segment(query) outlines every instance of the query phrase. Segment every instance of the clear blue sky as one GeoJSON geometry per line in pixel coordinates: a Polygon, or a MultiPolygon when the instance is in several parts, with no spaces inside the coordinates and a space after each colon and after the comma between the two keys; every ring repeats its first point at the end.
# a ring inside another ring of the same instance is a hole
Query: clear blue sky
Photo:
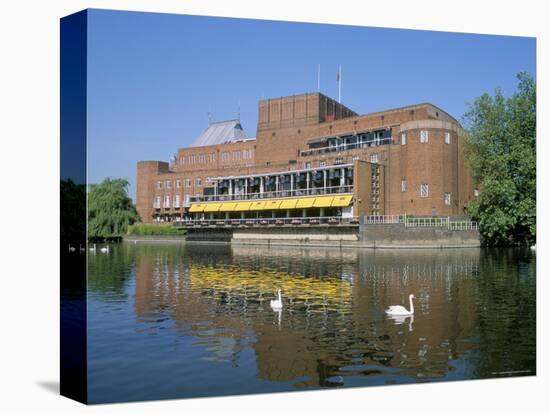
{"type": "Polygon", "coordinates": [[[535,76],[535,38],[528,38],[295,23],[111,11],[91,10],[88,28],[88,174],[91,184],[108,177],[126,178],[131,182],[130,195],[135,196],[136,164],[138,160],[167,160],[179,148],[187,146],[208,124],[208,111],[217,120],[236,118],[239,101],[242,125],[249,136],[256,136],[257,101],[263,97],[276,97],[315,91],[317,87],[317,65],[321,63],[321,93],[337,98],[336,76],[338,65],[342,65],[342,102],[360,114],[423,102],[430,102],[442,108],[459,120],[475,97],[499,87],[508,95],[515,90],[517,73],[523,70],[535,76]]]}

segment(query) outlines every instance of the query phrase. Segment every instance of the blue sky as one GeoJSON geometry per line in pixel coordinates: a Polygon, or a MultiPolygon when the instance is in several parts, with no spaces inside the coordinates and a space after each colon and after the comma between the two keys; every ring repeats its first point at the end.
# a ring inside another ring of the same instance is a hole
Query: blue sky
{"type": "Polygon", "coordinates": [[[249,136],[255,136],[258,99],[311,92],[317,90],[317,65],[321,64],[321,92],[337,99],[336,76],[338,65],[342,66],[342,103],[361,114],[422,102],[430,102],[442,108],[459,120],[475,97],[499,87],[508,95],[514,91],[517,84],[515,75],[522,70],[535,75],[535,38],[530,38],[374,28],[144,13],[93,10],[89,13],[88,32],[88,176],[91,183],[110,177],[125,178],[131,183],[130,196],[135,197],[136,164],[138,160],[167,160],[179,148],[187,146],[208,124],[208,111],[216,121],[236,118],[239,106],[242,125],[249,136]]]}

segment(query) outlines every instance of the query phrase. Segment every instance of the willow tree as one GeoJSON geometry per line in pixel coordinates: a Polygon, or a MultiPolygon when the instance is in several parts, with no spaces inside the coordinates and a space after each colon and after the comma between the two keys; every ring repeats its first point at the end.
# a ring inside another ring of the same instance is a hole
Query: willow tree
{"type": "Polygon", "coordinates": [[[468,146],[468,157],[480,195],[468,207],[469,214],[480,223],[481,236],[487,245],[501,245],[534,243],[536,235],[536,84],[533,78],[524,72],[517,75],[519,81],[517,89],[511,97],[505,97],[500,90],[496,90],[493,97],[486,93],[475,100],[464,117],[464,123],[469,133],[468,146]]]}
{"type": "Polygon", "coordinates": [[[88,196],[88,238],[104,238],[119,237],[127,233],[128,226],[140,220],[135,207],[127,193],[128,181],[123,179],[107,179],[98,184],[91,185],[88,196]]]}

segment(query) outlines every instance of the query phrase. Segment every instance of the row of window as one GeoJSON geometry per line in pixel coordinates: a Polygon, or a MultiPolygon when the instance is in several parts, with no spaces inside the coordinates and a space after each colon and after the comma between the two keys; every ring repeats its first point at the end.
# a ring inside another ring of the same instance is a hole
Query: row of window
{"type": "MultiPolygon", "coordinates": [[[[420,143],[428,143],[429,141],[429,132],[426,130],[421,130],[420,135],[420,143]]],[[[444,139],[444,143],[446,144],[450,144],[451,142],[451,136],[450,132],[445,132],[444,139]]],[[[401,137],[401,145],[406,145],[407,143],[407,134],[402,132],[401,137]]]]}
{"type": "MultiPolygon", "coordinates": [[[[420,196],[421,198],[425,198],[429,197],[429,185],[423,182],[420,186],[420,196]]],[[[450,206],[451,204],[451,194],[450,192],[446,192],[445,194],[444,192],[444,204],[450,206]]],[[[401,183],[401,192],[406,192],[407,190],[407,180],[402,178],[401,183]]]]}
{"type": "MultiPolygon", "coordinates": [[[[207,154],[197,154],[184,156],[180,157],[180,165],[193,164],[202,164],[211,163],[215,162],[217,158],[217,154],[215,152],[207,154]]],[[[254,149],[244,149],[246,150],[231,151],[227,151],[221,152],[221,161],[228,161],[251,160],[254,158],[254,149]]]]}
{"type": "MultiPolygon", "coordinates": [[[[172,187],[172,181],[170,180],[165,180],[164,182],[162,181],[157,181],[157,189],[162,189],[163,187],[167,189],[171,189],[172,187]]],[[[183,188],[187,188],[191,187],[191,178],[187,178],[183,180],[183,188]]],[[[196,177],[195,180],[195,186],[202,186],[202,181],[201,177],[196,177]]],[[[182,182],[180,179],[176,179],[175,182],[175,188],[181,188],[182,186],[182,182]]],[[[209,177],[207,177],[207,182],[209,179],[209,177]]]]}
{"type": "MultiPolygon", "coordinates": [[[[161,201],[163,201],[162,203],[162,207],[165,208],[170,208],[171,206],[171,202],[173,202],[172,206],[175,208],[179,208],[184,206],[181,205],[181,196],[178,194],[173,196],[173,198],[170,197],[170,195],[165,195],[163,199],[161,199],[161,196],[157,196],[154,198],[153,207],[159,209],[157,208],[161,208],[161,201]]],[[[185,196],[187,204],[189,201],[189,195],[185,196]]]]}

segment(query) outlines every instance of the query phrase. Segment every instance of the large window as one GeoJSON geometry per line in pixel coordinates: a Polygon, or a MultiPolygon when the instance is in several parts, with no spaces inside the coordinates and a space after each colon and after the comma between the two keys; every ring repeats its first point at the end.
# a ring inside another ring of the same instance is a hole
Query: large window
{"type": "Polygon", "coordinates": [[[445,132],[444,140],[445,144],[450,144],[451,140],[451,136],[450,132],[445,132]]]}
{"type": "Polygon", "coordinates": [[[161,207],[161,198],[160,196],[156,196],[154,200],[154,208],[158,208],[157,209],[161,207]]]}
{"type": "Polygon", "coordinates": [[[420,185],[420,197],[423,198],[427,198],[429,194],[429,185],[424,183],[420,185]]]}
{"type": "Polygon", "coordinates": [[[196,186],[200,186],[202,185],[202,181],[200,177],[196,177],[195,180],[195,184],[196,186]]]}
{"type": "Polygon", "coordinates": [[[426,130],[421,130],[420,137],[420,142],[423,143],[428,143],[428,131],[426,130]]]}
{"type": "Polygon", "coordinates": [[[401,182],[401,192],[406,192],[407,190],[407,181],[406,179],[402,179],[401,182]]]}
{"type": "Polygon", "coordinates": [[[401,136],[401,145],[406,145],[407,141],[407,135],[406,133],[402,133],[401,136]]]}
{"type": "Polygon", "coordinates": [[[169,208],[170,206],[170,197],[169,195],[165,195],[164,200],[164,208],[169,208]]]}
{"type": "Polygon", "coordinates": [[[170,189],[172,187],[171,182],[170,180],[166,180],[165,184],[167,189],[170,189]]]}
{"type": "Polygon", "coordinates": [[[319,163],[319,167],[322,168],[326,166],[326,161],[324,160],[320,160],[319,163]]]}
{"type": "Polygon", "coordinates": [[[373,163],[378,163],[378,154],[376,153],[370,155],[370,162],[373,163]]]}
{"type": "Polygon", "coordinates": [[[181,183],[180,179],[177,179],[176,182],[176,188],[180,188],[181,187],[181,183]]]}
{"type": "Polygon", "coordinates": [[[175,195],[174,198],[174,206],[175,208],[179,208],[180,206],[180,195],[175,195]]]}
{"type": "Polygon", "coordinates": [[[446,206],[450,206],[451,204],[451,193],[447,192],[445,193],[444,194],[444,203],[446,206]]]}
{"type": "Polygon", "coordinates": [[[162,189],[162,181],[158,181],[157,184],[157,189],[162,189]]]}

